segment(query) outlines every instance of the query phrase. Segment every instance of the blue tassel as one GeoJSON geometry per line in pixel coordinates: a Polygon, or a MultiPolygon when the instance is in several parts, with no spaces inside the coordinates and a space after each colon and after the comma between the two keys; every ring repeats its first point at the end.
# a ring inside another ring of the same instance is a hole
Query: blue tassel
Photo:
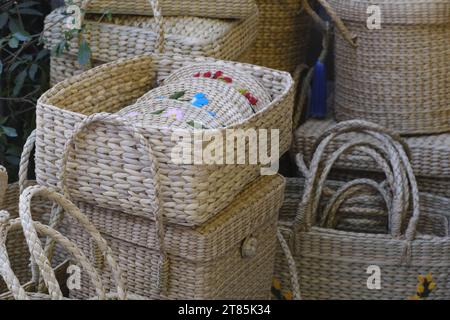
{"type": "Polygon", "coordinates": [[[315,65],[312,80],[311,92],[310,105],[310,117],[315,118],[325,118],[327,115],[327,81],[326,68],[324,64],[319,61],[315,65]]]}

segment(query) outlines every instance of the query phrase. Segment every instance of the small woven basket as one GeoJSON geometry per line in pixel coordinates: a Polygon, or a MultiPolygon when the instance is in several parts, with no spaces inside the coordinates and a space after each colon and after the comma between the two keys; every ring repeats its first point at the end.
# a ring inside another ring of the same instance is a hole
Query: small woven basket
{"type": "MultiPolygon", "coordinates": [[[[255,39],[257,30],[258,12],[256,8],[243,20],[222,20],[191,17],[162,17],[158,1],[150,0],[154,15],[153,17],[125,16],[114,16],[111,22],[98,22],[98,17],[82,16],[82,23],[84,27],[82,35],[88,41],[92,54],[92,58],[99,61],[107,62],[143,54],[153,53],[182,54],[196,56],[204,56],[227,60],[237,60],[255,39]]],[[[55,84],[63,78],[61,74],[55,73],[59,70],[70,67],[73,71],[90,69],[91,65],[82,66],[77,63],[77,56],[80,37],[74,37],[69,43],[69,49],[59,57],[51,57],[51,83],[55,84]],[[60,66],[62,62],[66,62],[64,67],[60,66]]],[[[64,34],[67,30],[65,18],[64,8],[58,8],[46,17],[44,35],[46,48],[52,49],[64,39],[64,34]]]]}
{"type": "Polygon", "coordinates": [[[336,89],[335,110],[337,120],[361,119],[374,122],[403,134],[426,134],[446,132],[450,130],[450,107],[448,103],[450,99],[450,43],[449,39],[450,27],[450,3],[445,0],[414,0],[410,1],[392,0],[377,1],[375,8],[379,8],[381,15],[381,29],[368,29],[368,10],[375,2],[366,0],[357,0],[353,1],[337,0],[320,0],[344,33],[335,38],[336,89]]]}
{"type": "MultiPolygon", "coordinates": [[[[295,216],[281,217],[280,228],[293,253],[297,266],[302,297],[306,299],[449,299],[448,291],[450,262],[447,258],[450,247],[448,228],[448,199],[426,196],[420,197],[404,144],[398,136],[376,125],[361,121],[347,121],[329,129],[318,142],[319,146],[309,166],[297,158],[299,166],[306,177],[305,188],[295,216]],[[341,154],[354,148],[370,155],[381,167],[386,176],[386,183],[379,183],[370,179],[359,179],[343,184],[321,208],[320,203],[326,188],[325,181],[334,163],[341,154]],[[333,155],[325,156],[324,151],[328,144],[343,133],[353,131],[364,132],[366,137],[343,144],[333,155]],[[367,270],[371,266],[380,267],[382,287],[377,290],[369,290],[367,270]],[[379,197],[376,204],[366,199],[359,200],[356,211],[350,206],[345,209],[344,203],[355,196],[359,196],[369,189],[379,197]],[[385,210],[380,217],[380,201],[385,204],[385,210]],[[348,226],[341,229],[340,222],[348,226]],[[419,208],[419,199],[424,202],[419,208]]],[[[275,273],[279,278],[288,277],[284,263],[278,262],[275,273]]]]}
{"type": "MultiPolygon", "coordinates": [[[[65,149],[71,150],[75,144],[77,152],[68,153],[67,183],[71,196],[76,201],[86,201],[96,206],[148,217],[153,210],[150,199],[154,198],[155,189],[151,180],[158,170],[162,180],[162,197],[164,213],[169,222],[193,226],[203,223],[225,208],[246,185],[257,178],[266,165],[260,162],[252,164],[248,156],[242,165],[212,164],[174,164],[172,152],[179,144],[171,138],[175,131],[156,128],[143,128],[144,140],[136,138],[115,116],[102,115],[88,118],[92,114],[106,111],[115,112],[134,103],[136,99],[151,89],[158,80],[162,80],[178,68],[195,63],[215,63],[212,59],[200,58],[145,55],[100,66],[58,84],[43,95],[38,102],[37,111],[36,176],[39,184],[56,187],[59,181],[57,175],[65,149]],[[111,122],[105,125],[99,122],[109,117],[111,122]]],[[[253,129],[267,133],[277,129],[279,135],[278,148],[280,156],[289,149],[292,136],[293,85],[292,77],[287,73],[254,66],[229,62],[221,62],[229,66],[240,69],[258,79],[273,98],[272,102],[262,110],[243,121],[228,127],[207,131],[224,138],[230,129],[253,129]]],[[[236,155],[238,147],[236,143],[231,151],[236,155]]],[[[248,143],[244,141],[247,152],[248,143]]],[[[272,142],[267,146],[272,149],[272,142]]]]}

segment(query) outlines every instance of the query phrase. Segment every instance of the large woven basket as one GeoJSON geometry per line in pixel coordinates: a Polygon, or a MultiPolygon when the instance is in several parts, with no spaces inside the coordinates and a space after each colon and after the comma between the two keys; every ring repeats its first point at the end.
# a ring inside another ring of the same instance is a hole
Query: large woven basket
{"type": "Polygon", "coordinates": [[[272,0],[256,0],[259,11],[259,28],[256,41],[239,60],[241,61],[285,71],[293,72],[301,64],[305,63],[311,25],[311,20],[309,15],[304,9],[304,3],[307,1],[293,0],[274,1],[272,0]]]}
{"type": "Polygon", "coordinates": [[[336,37],[335,50],[336,80],[336,116],[338,120],[361,119],[374,122],[403,134],[442,133],[450,130],[450,107],[448,102],[450,98],[450,43],[449,39],[450,29],[450,3],[445,0],[414,0],[410,1],[386,0],[376,2],[365,0],[348,1],[344,0],[328,0],[330,5],[327,9],[334,9],[336,13],[331,13],[333,18],[341,17],[348,31],[336,37]],[[372,30],[367,27],[368,16],[367,9],[374,4],[381,9],[381,29],[372,30]]]}
{"type": "MultiPolygon", "coordinates": [[[[411,151],[411,164],[417,177],[422,178],[450,179],[450,134],[438,134],[440,135],[418,136],[414,136],[406,137],[404,140],[411,151]]],[[[336,122],[330,119],[325,120],[309,120],[296,130],[295,135],[294,149],[296,153],[304,154],[308,158],[312,156],[317,146],[317,140],[322,136],[325,131],[334,126],[336,122]]],[[[355,150],[350,153],[343,155],[336,164],[336,168],[351,170],[361,170],[375,172],[381,172],[375,162],[368,156],[355,150]]],[[[343,144],[361,137],[360,133],[354,132],[349,132],[338,137],[332,142],[326,150],[327,155],[335,151],[343,144]]]]}
{"type": "MultiPolygon", "coordinates": [[[[209,0],[159,0],[161,6],[161,10],[165,16],[194,16],[214,18],[223,18],[227,19],[234,18],[246,18],[255,11],[256,5],[253,0],[214,0],[214,4],[209,0]]],[[[89,13],[95,13],[102,14],[108,12],[114,14],[143,15],[152,15],[152,9],[149,0],[123,0],[119,1],[103,0],[76,0],[72,2],[89,13]]]]}
{"type": "MultiPolygon", "coordinates": [[[[450,243],[448,227],[449,218],[448,211],[449,200],[430,196],[419,196],[415,179],[403,144],[397,136],[376,125],[360,121],[349,121],[336,126],[325,133],[309,166],[297,159],[306,177],[304,191],[295,216],[281,217],[279,226],[293,253],[298,269],[302,297],[306,299],[448,299],[450,280],[448,276],[450,265],[447,257],[450,250],[450,243]],[[355,147],[371,155],[385,171],[387,181],[382,184],[369,179],[360,179],[345,183],[335,192],[331,194],[330,199],[324,206],[319,206],[324,193],[327,189],[324,184],[333,164],[339,156],[355,147]],[[330,142],[341,134],[350,131],[365,132],[368,139],[361,138],[342,145],[333,155],[325,156],[323,151],[330,142]],[[366,199],[359,202],[359,206],[363,205],[368,210],[358,211],[342,205],[352,196],[359,196],[369,189],[380,197],[376,205],[366,199]],[[369,288],[370,276],[367,272],[370,266],[380,267],[381,287],[374,291],[369,288]],[[347,223],[347,228],[340,228],[339,223],[345,216],[354,220],[347,223]],[[384,214],[379,217],[380,201],[386,204],[384,214]],[[419,200],[425,202],[419,208],[419,200]],[[348,231],[350,226],[355,231],[348,231]]],[[[276,275],[281,278],[286,274],[282,263],[277,263],[276,275]]]]}
{"type": "MultiPolygon", "coordinates": [[[[92,53],[92,58],[99,61],[108,62],[121,58],[132,57],[138,55],[152,53],[182,54],[196,56],[204,56],[227,60],[237,60],[255,39],[257,30],[258,12],[256,8],[243,20],[222,20],[193,17],[162,17],[158,1],[150,0],[155,17],[131,16],[114,16],[111,22],[98,22],[98,17],[83,16],[83,22],[84,26],[83,35],[88,42],[92,53]]],[[[58,8],[46,17],[44,37],[46,47],[51,50],[63,40],[66,29],[64,8],[58,8]]],[[[77,61],[77,55],[79,48],[77,36],[70,43],[69,50],[61,55],[58,59],[51,58],[51,83],[55,84],[63,78],[57,71],[62,69],[61,60],[66,60],[64,68],[70,67],[74,71],[87,69],[91,66],[80,66],[77,61]]]]}
{"type": "MultiPolygon", "coordinates": [[[[172,151],[178,144],[172,139],[173,131],[154,128],[140,128],[145,138],[143,142],[128,131],[116,117],[101,115],[96,120],[112,120],[110,124],[104,125],[87,116],[100,112],[116,112],[130,104],[153,87],[156,80],[161,80],[178,68],[197,62],[212,63],[212,59],[145,55],[100,66],[58,84],[43,95],[38,102],[37,113],[36,176],[40,185],[57,186],[58,180],[57,173],[60,166],[64,149],[71,149],[75,145],[77,151],[68,153],[67,187],[74,201],[86,201],[96,206],[148,217],[153,210],[151,203],[155,190],[152,179],[157,170],[161,176],[162,198],[165,218],[170,222],[188,225],[197,225],[203,223],[225,208],[246,185],[258,177],[266,166],[262,163],[251,164],[248,157],[239,165],[215,164],[173,164],[172,151]]],[[[269,141],[269,148],[278,147],[280,156],[289,149],[292,136],[293,81],[289,73],[230,62],[226,64],[247,72],[259,80],[274,99],[268,106],[246,120],[224,128],[209,130],[207,134],[217,134],[225,138],[228,129],[256,129],[279,130],[279,147],[269,141]]],[[[237,144],[226,151],[236,154],[237,144]]]]}

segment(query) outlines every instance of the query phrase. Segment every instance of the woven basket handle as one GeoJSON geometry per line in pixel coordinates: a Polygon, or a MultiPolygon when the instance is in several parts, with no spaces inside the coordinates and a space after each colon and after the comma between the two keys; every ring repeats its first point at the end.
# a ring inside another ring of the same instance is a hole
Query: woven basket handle
{"type": "Polygon", "coordinates": [[[420,211],[419,208],[419,199],[417,185],[410,163],[402,144],[381,127],[364,121],[355,120],[341,123],[330,129],[321,137],[321,141],[314,155],[307,178],[305,190],[301,205],[299,207],[293,230],[297,232],[302,228],[310,229],[315,220],[315,216],[318,206],[324,182],[331,168],[340,155],[358,146],[360,151],[366,153],[379,163],[388,177],[391,169],[394,179],[394,185],[389,185],[393,193],[392,209],[390,219],[390,226],[391,234],[396,238],[400,237],[401,233],[403,220],[406,219],[406,213],[409,203],[409,187],[412,195],[413,215],[409,222],[405,235],[407,240],[413,240],[414,238],[420,211]],[[349,142],[333,153],[324,166],[323,163],[323,157],[326,147],[338,136],[345,133],[352,132],[351,128],[357,128],[353,131],[365,133],[375,139],[376,143],[372,141],[362,142],[349,142]],[[386,156],[390,169],[380,161],[381,157],[373,157],[374,152],[380,152],[381,150],[386,156]],[[370,153],[367,151],[373,149],[370,153]]]}
{"type": "MultiPolygon", "coordinates": [[[[162,14],[161,7],[158,0],[148,0],[151,6],[153,13],[154,18],[156,23],[157,29],[155,32],[156,36],[155,47],[155,52],[160,54],[164,52],[164,40],[165,42],[164,22],[162,14]]],[[[84,12],[86,12],[89,4],[92,0],[82,0],[80,7],[84,12]]],[[[84,17],[84,13],[82,16],[82,22],[84,17]]]]}
{"type": "MultiPolygon", "coordinates": [[[[337,28],[340,32],[345,40],[353,47],[356,48],[357,46],[357,35],[351,33],[342,20],[329,3],[325,0],[317,0],[318,3],[323,7],[334,23],[337,28]]],[[[314,20],[319,21],[323,20],[315,13],[314,14],[310,13],[314,20]]],[[[323,25],[325,24],[323,21],[319,24],[323,25]]]]}
{"type": "Polygon", "coordinates": [[[126,299],[127,295],[127,291],[121,271],[107,243],[85,215],[69,200],[51,189],[40,186],[33,186],[26,189],[20,197],[19,207],[20,219],[20,223],[24,231],[25,238],[29,248],[32,259],[37,265],[39,269],[51,297],[55,299],[61,299],[62,295],[53,270],[39,239],[38,234],[39,233],[53,239],[62,245],[89,276],[96,289],[99,299],[106,299],[107,295],[100,276],[97,271],[91,264],[88,259],[80,249],[72,242],[52,228],[32,220],[31,211],[31,202],[34,197],[39,197],[48,199],[53,201],[62,207],[65,213],[76,219],[96,242],[103,254],[111,270],[116,286],[117,294],[120,299],[126,299]]]}
{"type": "Polygon", "coordinates": [[[85,118],[75,129],[67,140],[63,150],[62,159],[58,174],[60,184],[59,187],[65,196],[69,198],[69,190],[67,184],[67,164],[71,150],[80,134],[84,132],[94,124],[106,124],[118,126],[127,130],[139,144],[145,149],[150,161],[150,171],[152,175],[155,192],[153,204],[155,224],[157,237],[157,249],[160,253],[159,271],[159,281],[158,286],[164,296],[168,283],[168,255],[167,257],[164,241],[164,223],[163,219],[161,181],[159,170],[159,164],[148,140],[131,124],[126,120],[116,115],[107,113],[98,113],[85,118]]]}
{"type": "Polygon", "coordinates": [[[36,130],[33,130],[27,139],[23,148],[20,160],[19,171],[19,183],[20,193],[24,192],[23,191],[26,187],[28,176],[29,163],[30,161],[31,153],[34,148],[36,140],[36,130]]]}
{"type": "Polygon", "coordinates": [[[297,269],[296,263],[291,251],[284,237],[279,229],[277,231],[277,236],[280,246],[285,257],[287,262],[290,275],[291,279],[291,285],[293,297],[294,300],[301,300],[301,294],[299,284],[297,269]]]}

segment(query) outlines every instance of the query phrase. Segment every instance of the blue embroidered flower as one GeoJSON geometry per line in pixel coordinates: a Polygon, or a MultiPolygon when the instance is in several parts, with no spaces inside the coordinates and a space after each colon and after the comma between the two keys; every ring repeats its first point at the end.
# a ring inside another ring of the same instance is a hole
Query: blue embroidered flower
{"type": "Polygon", "coordinates": [[[215,112],[207,110],[206,112],[213,117],[216,118],[216,116],[217,116],[215,112]]]}
{"type": "Polygon", "coordinates": [[[193,106],[200,108],[201,108],[206,105],[208,105],[209,101],[204,93],[199,93],[195,94],[191,102],[193,106]]]}

